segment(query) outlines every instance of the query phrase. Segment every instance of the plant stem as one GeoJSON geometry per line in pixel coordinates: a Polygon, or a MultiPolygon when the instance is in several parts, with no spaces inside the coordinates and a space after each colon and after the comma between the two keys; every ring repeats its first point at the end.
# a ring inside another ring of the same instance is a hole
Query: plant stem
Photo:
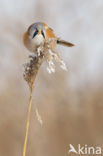
{"type": "Polygon", "coordinates": [[[30,92],[29,103],[27,117],[26,126],[25,137],[23,151],[23,156],[26,156],[26,152],[27,144],[28,137],[29,125],[31,112],[32,98],[33,88],[33,84],[30,89],[30,92]]]}

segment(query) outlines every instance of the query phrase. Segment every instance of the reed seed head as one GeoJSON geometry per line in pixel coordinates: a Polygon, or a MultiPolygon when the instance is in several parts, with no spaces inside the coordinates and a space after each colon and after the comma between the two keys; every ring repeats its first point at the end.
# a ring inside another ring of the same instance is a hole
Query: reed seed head
{"type": "Polygon", "coordinates": [[[48,65],[47,68],[48,73],[54,73],[55,71],[55,65],[54,61],[58,62],[60,65],[60,66],[63,70],[67,70],[66,66],[63,60],[59,55],[58,53],[54,51],[51,47],[51,45],[54,40],[52,39],[48,40],[46,40],[44,44],[44,45],[39,46],[36,50],[35,53],[29,56],[29,60],[28,62],[24,64],[24,71],[23,75],[25,80],[26,80],[29,85],[30,89],[32,87],[38,71],[44,59],[46,61],[48,65]],[[38,55],[35,55],[36,54],[38,55]]]}

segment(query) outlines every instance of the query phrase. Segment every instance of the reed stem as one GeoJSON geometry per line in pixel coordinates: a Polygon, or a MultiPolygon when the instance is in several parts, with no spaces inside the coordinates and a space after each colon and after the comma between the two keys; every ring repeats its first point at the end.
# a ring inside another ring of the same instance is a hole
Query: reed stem
{"type": "Polygon", "coordinates": [[[32,100],[33,88],[33,84],[30,89],[30,95],[29,100],[28,111],[27,116],[26,127],[25,136],[24,143],[23,152],[23,156],[26,156],[27,143],[28,137],[29,128],[30,118],[31,112],[32,100]]]}

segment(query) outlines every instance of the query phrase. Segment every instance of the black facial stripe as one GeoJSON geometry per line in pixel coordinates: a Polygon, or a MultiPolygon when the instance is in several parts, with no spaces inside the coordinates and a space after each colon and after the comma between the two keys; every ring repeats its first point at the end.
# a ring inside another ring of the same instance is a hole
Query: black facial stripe
{"type": "Polygon", "coordinates": [[[33,35],[32,38],[33,38],[38,34],[38,30],[36,30],[33,35]]]}
{"type": "Polygon", "coordinates": [[[43,31],[41,32],[44,38],[45,38],[44,32],[43,31]]]}

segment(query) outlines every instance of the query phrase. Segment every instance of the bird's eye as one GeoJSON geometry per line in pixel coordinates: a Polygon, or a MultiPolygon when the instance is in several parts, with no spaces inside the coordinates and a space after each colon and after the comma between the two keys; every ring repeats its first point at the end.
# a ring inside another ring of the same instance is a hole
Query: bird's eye
{"type": "Polygon", "coordinates": [[[38,34],[38,30],[36,30],[33,35],[32,38],[32,39],[38,34]]]}
{"type": "Polygon", "coordinates": [[[44,38],[45,38],[44,32],[43,31],[41,32],[44,38]]]}

